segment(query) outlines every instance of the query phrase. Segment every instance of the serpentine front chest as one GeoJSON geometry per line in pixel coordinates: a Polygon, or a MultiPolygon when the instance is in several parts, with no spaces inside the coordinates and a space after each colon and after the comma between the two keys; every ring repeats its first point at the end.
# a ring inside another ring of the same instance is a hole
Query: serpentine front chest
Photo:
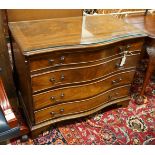
{"type": "Polygon", "coordinates": [[[14,40],[12,44],[18,86],[18,90],[20,98],[20,102],[24,110],[31,131],[38,133],[53,123],[60,121],[88,115],[93,113],[109,105],[124,102],[128,102],[130,97],[130,89],[134,76],[136,67],[139,62],[144,40],[146,35],[142,32],[134,27],[122,21],[110,16],[100,15],[95,16],[77,17],[30,21],[16,22],[8,23],[14,40]]]}

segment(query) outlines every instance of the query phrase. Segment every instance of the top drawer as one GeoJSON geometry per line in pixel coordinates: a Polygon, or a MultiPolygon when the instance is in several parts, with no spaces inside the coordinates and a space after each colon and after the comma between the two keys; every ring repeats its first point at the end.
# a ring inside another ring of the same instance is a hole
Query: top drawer
{"type": "Polygon", "coordinates": [[[66,65],[71,65],[75,64],[86,63],[100,60],[108,57],[119,53],[123,51],[123,50],[136,51],[140,51],[142,47],[143,43],[143,39],[142,41],[131,42],[131,41],[123,43],[115,44],[114,45],[107,48],[105,48],[101,50],[85,52],[81,51],[67,52],[69,51],[63,52],[55,52],[43,54],[37,56],[33,56],[29,58],[29,67],[31,72],[47,68],[54,67],[60,67],[66,65]]]}

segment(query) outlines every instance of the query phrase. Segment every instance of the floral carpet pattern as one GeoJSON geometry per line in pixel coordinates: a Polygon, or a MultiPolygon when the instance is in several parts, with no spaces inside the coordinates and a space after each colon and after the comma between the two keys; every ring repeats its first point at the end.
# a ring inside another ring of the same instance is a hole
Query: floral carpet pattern
{"type": "Polygon", "coordinates": [[[31,139],[27,142],[22,143],[19,139],[11,142],[11,144],[16,145],[20,144],[39,145],[44,144],[48,145],[59,144],[66,144],[70,145],[74,144],[81,145],[102,145],[106,144],[113,145],[127,145],[125,144],[133,145],[138,144],[142,145],[146,145],[155,144],[155,83],[152,79],[146,89],[146,94],[144,104],[138,106],[135,102],[135,98],[141,87],[143,81],[144,75],[144,69],[142,66],[141,70],[137,71],[134,82],[132,88],[133,92],[128,106],[124,107],[107,110],[104,109],[99,112],[84,118],[75,119],[61,123],[56,124],[53,126],[46,132],[40,135],[35,139],[31,139]]]}
{"type": "Polygon", "coordinates": [[[155,107],[154,102],[155,104],[155,98],[151,97],[150,97],[145,105],[141,105],[139,106],[135,105],[134,100],[131,100],[129,105],[128,108],[121,108],[113,110],[108,111],[104,113],[101,112],[84,119],[78,122],[70,124],[65,126],[59,127],[59,130],[69,145],[70,144],[120,144],[143,144],[148,143],[149,139],[150,141],[155,140],[155,107]]]}

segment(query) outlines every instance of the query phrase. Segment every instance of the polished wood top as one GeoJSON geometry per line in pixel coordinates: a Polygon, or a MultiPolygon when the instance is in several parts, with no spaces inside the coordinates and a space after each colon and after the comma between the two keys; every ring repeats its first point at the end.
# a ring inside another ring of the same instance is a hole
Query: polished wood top
{"type": "Polygon", "coordinates": [[[144,16],[135,16],[127,17],[125,20],[126,22],[131,24],[145,32],[151,40],[148,40],[147,43],[147,51],[149,55],[155,57],[155,15],[148,15],[144,16]]]}
{"type": "Polygon", "coordinates": [[[133,26],[124,22],[123,20],[117,19],[111,16],[105,15],[97,15],[95,16],[74,17],[64,18],[60,18],[44,20],[23,21],[21,22],[10,22],[9,25],[11,31],[14,38],[19,45],[19,46],[25,54],[30,52],[36,50],[35,52],[40,49],[50,48],[67,49],[95,46],[99,46],[127,39],[146,36],[146,34],[133,26]]]}
{"type": "Polygon", "coordinates": [[[155,15],[150,15],[142,16],[138,15],[140,16],[130,16],[126,18],[125,17],[125,22],[129,23],[140,29],[148,34],[149,37],[154,38],[155,38],[155,15]]]}

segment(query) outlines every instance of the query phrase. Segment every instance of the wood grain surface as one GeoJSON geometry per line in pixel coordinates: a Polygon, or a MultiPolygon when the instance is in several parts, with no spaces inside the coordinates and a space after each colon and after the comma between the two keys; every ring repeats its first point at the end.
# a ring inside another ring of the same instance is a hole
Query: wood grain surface
{"type": "Polygon", "coordinates": [[[26,53],[27,51],[48,48],[53,47],[54,49],[58,47],[62,49],[67,48],[73,48],[80,45],[86,47],[92,44],[105,44],[110,43],[116,40],[123,40],[129,38],[133,38],[145,36],[144,32],[143,32],[136,28],[131,25],[127,24],[121,20],[119,20],[110,16],[104,15],[99,15],[97,16],[75,17],[64,18],[44,20],[33,21],[15,22],[9,22],[9,26],[14,38],[19,45],[23,52],[26,53]]]}

